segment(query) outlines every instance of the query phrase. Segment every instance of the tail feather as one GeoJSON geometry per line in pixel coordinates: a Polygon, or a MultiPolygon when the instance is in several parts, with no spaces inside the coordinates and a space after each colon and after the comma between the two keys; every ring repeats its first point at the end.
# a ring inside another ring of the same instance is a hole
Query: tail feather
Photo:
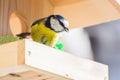
{"type": "Polygon", "coordinates": [[[22,33],[15,35],[17,36],[21,39],[27,38],[26,37],[31,35],[31,33],[29,32],[24,32],[26,33],[22,33]]]}

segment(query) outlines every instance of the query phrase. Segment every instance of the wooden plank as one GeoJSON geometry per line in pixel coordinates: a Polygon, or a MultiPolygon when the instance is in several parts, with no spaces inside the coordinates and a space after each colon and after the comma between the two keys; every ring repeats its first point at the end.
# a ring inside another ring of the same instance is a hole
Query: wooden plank
{"type": "Polygon", "coordinates": [[[11,67],[9,66],[17,65],[17,49],[18,51],[17,46],[17,42],[10,42],[12,43],[4,44],[5,45],[0,45],[0,61],[1,65],[0,63],[0,70],[2,68],[11,67]]]}
{"type": "Polygon", "coordinates": [[[70,28],[83,27],[87,27],[89,26],[98,24],[107,22],[115,20],[120,19],[120,14],[116,8],[110,3],[110,0],[84,0],[79,2],[78,2],[74,4],[68,5],[63,6],[55,7],[54,12],[54,14],[60,14],[67,18],[70,24],[69,28],[70,26],[70,28]]]}
{"type": "Polygon", "coordinates": [[[25,50],[24,44],[24,40],[20,40],[18,41],[12,42],[1,45],[0,46],[0,69],[13,66],[21,64],[24,64],[24,48],[25,50]]]}
{"type": "Polygon", "coordinates": [[[45,71],[38,69],[25,65],[21,66],[19,66],[8,68],[9,69],[0,70],[0,80],[71,80],[73,79],[66,78],[62,76],[55,74],[45,71]],[[3,74],[4,72],[4,75],[1,75],[1,72],[3,74]],[[14,72],[16,71],[17,69],[17,72],[14,72]],[[10,71],[13,70],[14,70],[14,71],[10,71]]]}
{"type": "MultiPolygon", "coordinates": [[[[22,41],[18,41],[3,45],[0,46],[0,63],[3,63],[1,64],[0,65],[0,69],[3,68],[14,66],[19,64],[23,64],[24,63],[24,50],[22,50],[22,48],[25,49],[25,64],[27,64],[40,69],[57,74],[62,76],[76,80],[108,80],[108,67],[106,65],[102,64],[92,61],[84,59],[82,59],[78,57],[71,55],[68,53],[57,50],[54,49],[49,47],[35,42],[31,40],[27,39],[26,41],[25,39],[25,48],[24,45],[24,39],[22,43],[22,41]],[[22,52],[23,54],[21,54],[22,52]]],[[[19,72],[20,69],[17,68],[17,70],[12,69],[6,70],[5,70],[6,72],[9,71],[9,70],[14,72],[17,71],[19,72]]],[[[65,80],[60,78],[58,78],[58,77],[54,79],[57,80],[65,80]]],[[[4,75],[4,71],[0,71],[0,75],[2,72],[4,75]]],[[[26,70],[24,67],[23,70],[24,68],[26,72],[26,70]]],[[[32,78],[30,79],[35,79],[33,78],[32,78]]],[[[31,68],[30,70],[32,70],[31,68]]],[[[36,71],[38,71],[37,69],[36,71]]],[[[47,74],[46,72],[45,74],[47,74]]],[[[53,78],[52,80],[54,80],[53,78]]]]}
{"type": "Polygon", "coordinates": [[[83,59],[79,57],[74,56],[69,53],[64,52],[57,50],[54,49],[49,47],[35,42],[31,40],[26,40],[26,44],[25,59],[25,64],[41,69],[46,70],[53,73],[61,75],[65,77],[66,77],[76,80],[106,80],[104,79],[108,80],[108,66],[92,61],[85,59],[83,59]]]}
{"type": "Polygon", "coordinates": [[[25,40],[22,40],[18,41],[17,45],[18,43],[17,48],[17,63],[18,65],[25,64],[25,40]]]}
{"type": "Polygon", "coordinates": [[[115,0],[109,0],[111,3],[116,9],[116,11],[117,9],[119,13],[120,11],[120,4],[116,2],[118,1],[115,0]]]}
{"type": "Polygon", "coordinates": [[[53,6],[58,7],[58,6],[62,6],[72,4],[82,1],[84,0],[49,0],[53,6]]]}

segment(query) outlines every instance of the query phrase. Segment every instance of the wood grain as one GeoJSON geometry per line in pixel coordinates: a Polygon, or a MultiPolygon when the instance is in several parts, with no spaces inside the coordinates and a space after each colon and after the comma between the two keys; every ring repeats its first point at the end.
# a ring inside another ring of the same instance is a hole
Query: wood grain
{"type": "Polygon", "coordinates": [[[9,68],[2,70],[1,69],[0,71],[2,71],[2,74],[4,73],[4,75],[2,75],[0,75],[0,80],[74,80],[72,79],[71,79],[61,76],[57,74],[52,73],[39,69],[35,68],[25,65],[20,65],[22,66],[18,66],[9,68]],[[15,71],[10,71],[13,70],[15,71]]]}
{"type": "Polygon", "coordinates": [[[74,4],[68,5],[63,6],[55,7],[54,12],[56,14],[60,14],[66,17],[68,20],[70,24],[69,28],[70,26],[70,28],[81,27],[87,27],[89,26],[103,23],[115,20],[120,19],[120,12],[115,8],[110,1],[111,0],[83,0],[74,4]]]}
{"type": "Polygon", "coordinates": [[[30,26],[34,20],[35,21],[37,19],[47,16],[51,14],[53,14],[53,6],[51,5],[50,4],[48,0],[0,0],[0,36],[3,35],[12,35],[12,33],[9,26],[9,19],[11,14],[17,11],[18,12],[22,15],[27,18],[27,22],[26,23],[28,24],[29,28],[30,31],[30,26]],[[46,9],[48,10],[44,10],[44,8],[46,9]]]}
{"type": "Polygon", "coordinates": [[[109,0],[114,7],[120,12],[120,7],[119,2],[118,4],[116,0],[109,0]]]}
{"type": "Polygon", "coordinates": [[[25,64],[25,40],[22,40],[18,41],[17,45],[18,43],[17,48],[17,63],[18,65],[25,64]]]}
{"type": "Polygon", "coordinates": [[[18,52],[17,45],[18,45],[17,42],[12,42],[7,44],[1,45],[0,46],[0,69],[3,68],[4,68],[17,65],[17,50],[18,52]]]}
{"type": "Polygon", "coordinates": [[[18,41],[17,41],[5,44],[1,45],[0,46],[0,69],[4,68],[18,65],[23,64],[24,64],[25,60],[24,53],[25,55],[25,41],[24,40],[20,40],[18,41]]]}
{"type": "Polygon", "coordinates": [[[54,7],[55,5],[55,7],[67,5],[75,3],[82,1],[84,0],[49,0],[54,7]]]}
{"type": "Polygon", "coordinates": [[[25,33],[23,32],[28,32],[28,28],[29,28],[27,21],[28,22],[27,18],[21,14],[19,13],[21,12],[15,12],[13,13],[12,13],[10,17],[9,24],[11,31],[14,36],[16,36],[16,34],[25,33]]]}

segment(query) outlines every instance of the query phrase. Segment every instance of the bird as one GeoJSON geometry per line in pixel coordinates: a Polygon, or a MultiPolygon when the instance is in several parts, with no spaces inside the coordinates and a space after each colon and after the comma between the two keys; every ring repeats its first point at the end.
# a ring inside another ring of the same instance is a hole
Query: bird
{"type": "Polygon", "coordinates": [[[29,32],[18,34],[16,35],[22,38],[25,38],[25,36],[30,35],[31,35],[32,40],[36,42],[44,44],[48,46],[54,47],[56,44],[59,38],[59,35],[60,33],[66,31],[64,32],[68,32],[69,30],[68,28],[69,24],[68,20],[62,16],[60,15],[50,15],[50,16],[40,19],[39,19],[32,23],[31,28],[31,30],[30,34],[29,32]]]}

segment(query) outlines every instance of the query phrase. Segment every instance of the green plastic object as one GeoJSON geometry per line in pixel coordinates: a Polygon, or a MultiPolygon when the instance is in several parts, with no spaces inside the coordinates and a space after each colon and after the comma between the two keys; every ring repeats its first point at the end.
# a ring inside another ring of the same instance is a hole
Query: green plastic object
{"type": "Polygon", "coordinates": [[[58,41],[55,46],[55,48],[59,50],[63,50],[64,48],[64,44],[60,41],[58,41]]]}

